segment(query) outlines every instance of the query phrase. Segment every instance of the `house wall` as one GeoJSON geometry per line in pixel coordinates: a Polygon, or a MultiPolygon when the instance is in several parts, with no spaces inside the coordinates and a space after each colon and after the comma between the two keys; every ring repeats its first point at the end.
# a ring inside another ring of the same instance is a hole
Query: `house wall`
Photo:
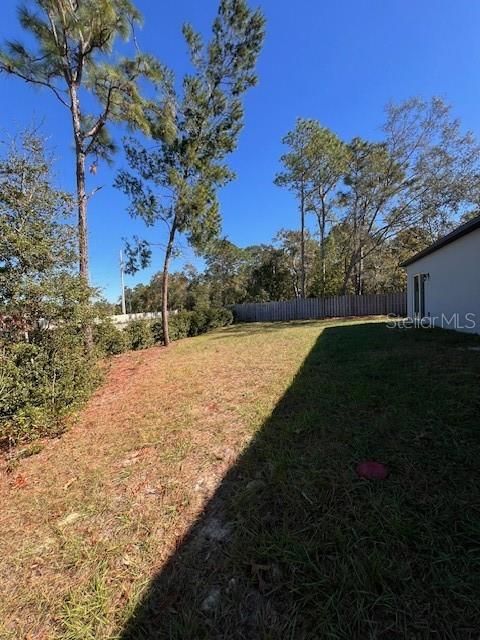
{"type": "Polygon", "coordinates": [[[407,266],[407,302],[408,316],[413,318],[414,310],[414,275],[420,273],[428,273],[429,277],[425,282],[425,313],[434,325],[476,333],[480,333],[480,229],[477,229],[407,266]]]}

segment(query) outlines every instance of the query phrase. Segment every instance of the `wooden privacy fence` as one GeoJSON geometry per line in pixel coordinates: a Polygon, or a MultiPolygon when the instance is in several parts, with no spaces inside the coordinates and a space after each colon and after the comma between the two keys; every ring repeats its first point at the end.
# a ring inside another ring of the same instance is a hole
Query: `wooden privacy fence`
{"type": "Polygon", "coordinates": [[[365,316],[374,315],[384,315],[393,314],[399,316],[407,316],[407,303],[406,292],[397,292],[395,293],[360,295],[349,295],[320,298],[294,299],[295,300],[258,303],[234,304],[232,308],[236,322],[277,321],[319,319],[331,317],[365,316]]]}

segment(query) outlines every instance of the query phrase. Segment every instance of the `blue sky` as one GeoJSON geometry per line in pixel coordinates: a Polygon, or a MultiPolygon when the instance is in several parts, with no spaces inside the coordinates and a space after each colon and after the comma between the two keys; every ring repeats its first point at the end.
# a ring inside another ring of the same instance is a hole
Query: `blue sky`
{"type": "MultiPolygon", "coordinates": [[[[267,38],[258,66],[259,84],[247,95],[245,124],[237,151],[230,159],[238,178],[220,192],[224,234],[241,246],[269,241],[281,227],[296,228],[298,223],[295,201],[289,193],[272,185],[282,151],[281,139],[299,116],[315,118],[347,140],[355,135],[378,138],[385,102],[402,100],[414,95],[442,97],[452,104],[463,125],[480,135],[480,3],[468,0],[263,0],[257,0],[267,19],[267,38]]],[[[112,185],[116,172],[125,162],[119,153],[112,168],[102,165],[88,187],[103,186],[90,202],[89,214],[91,279],[113,301],[119,294],[118,253],[124,237],[145,234],[142,223],[130,219],[126,211],[128,202],[112,185]]],[[[68,189],[73,189],[73,158],[68,113],[49,93],[25,85],[17,79],[0,77],[0,128],[2,137],[31,123],[40,123],[56,158],[55,171],[59,184],[68,189]]],[[[201,31],[208,32],[217,4],[216,0],[178,0],[172,2],[157,0],[138,0],[137,5],[144,15],[145,23],[138,36],[142,49],[154,54],[180,74],[188,67],[186,52],[181,33],[182,22],[188,21],[201,31]]],[[[16,20],[17,0],[2,0],[0,35],[2,39],[22,36],[16,20]]],[[[155,252],[153,267],[127,279],[128,285],[148,280],[151,274],[160,269],[162,256],[155,252]]],[[[197,260],[182,241],[183,254],[173,267],[197,260]]],[[[149,232],[145,235],[153,241],[162,242],[162,234],[149,232]]],[[[115,136],[121,141],[122,129],[115,129],[115,136]]]]}

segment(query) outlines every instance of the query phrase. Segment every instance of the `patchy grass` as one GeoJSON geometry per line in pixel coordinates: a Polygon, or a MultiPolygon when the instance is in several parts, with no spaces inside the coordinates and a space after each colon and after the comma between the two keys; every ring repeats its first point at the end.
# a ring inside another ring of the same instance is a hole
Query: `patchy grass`
{"type": "Polygon", "coordinates": [[[1,490],[0,638],[91,640],[216,639],[478,638],[480,626],[480,462],[480,352],[467,348],[480,344],[476,337],[431,330],[390,330],[383,323],[327,322],[235,326],[161,348],[116,357],[107,381],[69,433],[4,470],[1,490]],[[360,481],[354,473],[355,463],[368,458],[388,463],[391,475],[385,482],[360,481]]]}

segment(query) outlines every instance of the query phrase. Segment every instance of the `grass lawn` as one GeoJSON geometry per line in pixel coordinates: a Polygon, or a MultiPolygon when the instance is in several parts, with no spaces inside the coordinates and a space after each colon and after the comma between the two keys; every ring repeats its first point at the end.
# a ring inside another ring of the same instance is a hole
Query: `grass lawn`
{"type": "Polygon", "coordinates": [[[113,360],[106,382],[64,437],[43,443],[41,453],[4,465],[0,474],[2,558],[0,562],[0,639],[130,640],[302,639],[478,639],[480,635],[480,338],[436,330],[392,330],[383,323],[360,320],[235,326],[161,348],[121,355],[113,360]],[[355,463],[370,459],[386,463],[391,471],[388,480],[374,482],[357,479],[355,463]]]}

